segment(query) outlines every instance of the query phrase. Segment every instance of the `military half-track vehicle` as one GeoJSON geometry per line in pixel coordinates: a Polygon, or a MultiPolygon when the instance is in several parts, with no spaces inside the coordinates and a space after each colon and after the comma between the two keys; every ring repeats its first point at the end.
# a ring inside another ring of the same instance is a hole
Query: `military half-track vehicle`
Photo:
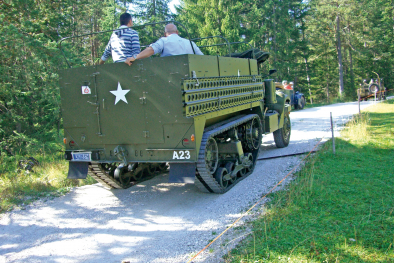
{"type": "Polygon", "coordinates": [[[263,134],[273,133],[277,147],[286,147],[289,143],[291,130],[290,117],[290,106],[285,104],[285,95],[276,92],[274,80],[263,79],[258,70],[258,59],[214,56],[179,55],[167,57],[153,57],[135,61],[130,67],[124,63],[118,63],[67,69],[60,71],[60,88],[66,148],[65,157],[69,162],[68,178],[84,179],[89,174],[103,185],[112,188],[127,188],[166,168],[166,162],[170,165],[169,182],[194,183],[202,192],[223,193],[253,172],[258,155],[263,134]]]}

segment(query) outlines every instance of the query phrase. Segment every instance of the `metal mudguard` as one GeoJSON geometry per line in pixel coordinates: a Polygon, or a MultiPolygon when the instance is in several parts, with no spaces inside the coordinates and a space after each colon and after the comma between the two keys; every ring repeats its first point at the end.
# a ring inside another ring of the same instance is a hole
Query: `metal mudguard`
{"type": "Polygon", "coordinates": [[[171,163],[170,166],[169,183],[194,183],[194,180],[196,172],[196,163],[171,163]]]}
{"type": "Polygon", "coordinates": [[[88,169],[89,163],[87,162],[69,162],[69,169],[67,178],[70,179],[86,179],[88,173],[88,169]]]}

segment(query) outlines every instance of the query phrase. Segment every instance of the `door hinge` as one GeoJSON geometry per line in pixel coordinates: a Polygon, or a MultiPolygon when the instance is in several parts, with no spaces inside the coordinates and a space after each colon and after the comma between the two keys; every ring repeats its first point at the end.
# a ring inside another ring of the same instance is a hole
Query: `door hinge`
{"type": "Polygon", "coordinates": [[[146,94],[149,92],[143,92],[143,95],[140,99],[140,103],[142,104],[146,104],[147,99],[146,96],[146,94]]]}

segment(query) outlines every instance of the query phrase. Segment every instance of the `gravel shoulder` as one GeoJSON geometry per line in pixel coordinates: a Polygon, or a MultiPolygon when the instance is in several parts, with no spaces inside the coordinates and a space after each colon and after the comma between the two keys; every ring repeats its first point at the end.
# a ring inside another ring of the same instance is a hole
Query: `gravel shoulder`
{"type": "MultiPolygon", "coordinates": [[[[98,184],[76,188],[66,195],[52,200],[34,202],[24,210],[14,211],[0,215],[0,262],[119,262],[126,260],[133,262],[185,262],[219,234],[287,174],[299,162],[300,157],[291,157],[258,161],[254,173],[239,183],[227,193],[221,195],[201,193],[193,184],[168,184],[168,174],[161,175],[125,190],[107,190],[98,184]]],[[[343,103],[308,109],[291,113],[292,127],[291,143],[287,148],[279,149],[275,147],[272,134],[264,137],[259,157],[269,157],[295,153],[311,150],[320,138],[331,136],[329,118],[332,111],[337,131],[354,114],[358,112],[357,102],[343,103]]],[[[218,262],[223,254],[230,249],[244,236],[248,234],[248,229],[242,225],[242,220],[235,228],[221,238],[209,249],[193,262],[218,262]]],[[[373,101],[361,102],[361,109],[373,104],[373,101]]],[[[243,219],[249,221],[258,210],[243,219]]]]}

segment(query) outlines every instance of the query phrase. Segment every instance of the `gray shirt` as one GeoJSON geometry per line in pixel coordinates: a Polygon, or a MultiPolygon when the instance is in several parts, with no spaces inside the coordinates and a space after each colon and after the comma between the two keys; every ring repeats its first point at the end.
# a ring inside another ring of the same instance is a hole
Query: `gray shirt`
{"type": "MultiPolygon", "coordinates": [[[[154,54],[156,54],[160,53],[162,58],[163,57],[176,55],[189,54],[194,54],[194,53],[189,40],[182,38],[176,34],[172,34],[167,37],[163,37],[154,43],[150,45],[153,49],[154,50],[154,54]]],[[[203,55],[203,54],[194,42],[192,42],[195,52],[195,54],[199,55],[203,55]]]]}

